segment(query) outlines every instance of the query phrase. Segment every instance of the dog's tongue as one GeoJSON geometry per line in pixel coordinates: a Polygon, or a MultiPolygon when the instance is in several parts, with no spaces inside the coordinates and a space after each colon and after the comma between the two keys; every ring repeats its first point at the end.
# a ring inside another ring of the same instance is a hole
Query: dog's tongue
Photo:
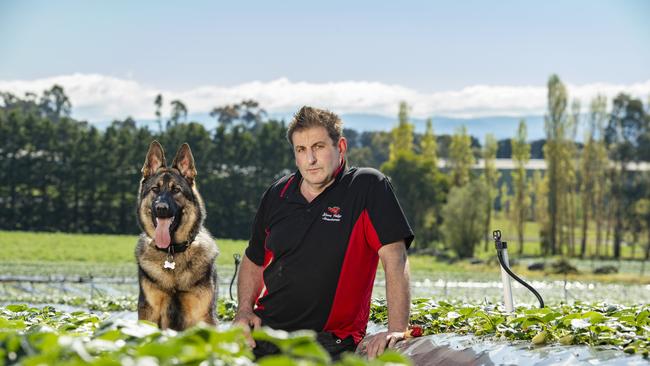
{"type": "Polygon", "coordinates": [[[157,225],[155,229],[155,242],[156,246],[162,249],[168,248],[171,242],[171,239],[169,229],[172,222],[172,218],[156,218],[157,221],[157,225]]]}

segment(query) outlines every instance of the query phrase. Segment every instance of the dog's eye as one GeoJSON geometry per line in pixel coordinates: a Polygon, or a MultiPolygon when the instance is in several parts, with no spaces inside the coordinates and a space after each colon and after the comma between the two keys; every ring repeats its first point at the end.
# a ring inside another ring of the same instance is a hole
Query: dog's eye
{"type": "Polygon", "coordinates": [[[152,191],[157,194],[158,192],[159,194],[160,189],[159,191],[159,187],[155,186],[151,188],[151,192],[152,191]]]}
{"type": "Polygon", "coordinates": [[[172,190],[173,193],[176,194],[180,192],[181,191],[178,187],[174,187],[172,190]]]}

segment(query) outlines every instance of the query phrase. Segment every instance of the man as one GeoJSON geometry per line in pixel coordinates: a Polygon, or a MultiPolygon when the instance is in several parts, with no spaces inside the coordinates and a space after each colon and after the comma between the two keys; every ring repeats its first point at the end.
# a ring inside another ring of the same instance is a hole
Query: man
{"type": "MultiPolygon", "coordinates": [[[[368,358],[374,358],[403,338],[408,325],[410,299],[408,262],[406,251],[414,236],[387,178],[376,170],[368,168],[346,168],[347,141],[342,135],[342,123],[339,117],[328,111],[303,106],[288,127],[287,137],[292,146],[298,171],[275,182],[264,194],[254,221],[251,239],[242,263],[238,281],[239,308],[233,323],[242,325],[247,332],[262,325],[285,330],[311,329],[317,332],[317,339],[336,360],[343,351],[354,351],[365,334],[374,279],[379,258],[385,271],[388,309],[388,331],[376,334],[367,345],[368,358]]],[[[249,339],[258,358],[278,351],[271,345],[249,339]]]]}

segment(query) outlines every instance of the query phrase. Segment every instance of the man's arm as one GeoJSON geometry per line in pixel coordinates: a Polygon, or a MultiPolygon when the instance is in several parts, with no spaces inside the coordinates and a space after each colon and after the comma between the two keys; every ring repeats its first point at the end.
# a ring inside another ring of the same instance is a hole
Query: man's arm
{"type": "Polygon", "coordinates": [[[399,241],[381,247],[378,252],[384,269],[386,281],[386,293],[388,309],[388,331],[380,333],[373,337],[367,346],[367,354],[370,359],[374,358],[382,353],[387,346],[392,347],[398,341],[404,338],[404,333],[408,327],[410,304],[409,269],[408,260],[404,241],[399,241]]]}
{"type": "Polygon", "coordinates": [[[263,287],[263,267],[255,264],[244,254],[238,278],[237,292],[238,294],[238,306],[237,313],[232,323],[242,325],[247,334],[250,346],[254,347],[255,343],[249,335],[251,328],[258,329],[261,325],[261,319],[254,314],[253,307],[263,287]]]}

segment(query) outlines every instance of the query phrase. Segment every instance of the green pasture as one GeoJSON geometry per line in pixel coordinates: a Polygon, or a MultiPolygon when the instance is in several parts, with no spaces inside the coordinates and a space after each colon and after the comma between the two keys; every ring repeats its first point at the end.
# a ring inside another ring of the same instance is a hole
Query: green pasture
{"type": "MultiPolygon", "coordinates": [[[[494,230],[498,229],[502,231],[504,238],[508,243],[511,255],[519,252],[519,243],[517,237],[517,230],[513,221],[503,217],[503,215],[499,215],[492,219],[491,227],[494,230]]],[[[528,256],[542,256],[539,235],[540,230],[538,222],[525,222],[524,231],[524,246],[523,255],[528,256]]],[[[629,234],[625,235],[621,251],[623,259],[643,259],[644,251],[647,244],[648,237],[643,232],[636,240],[629,234]]],[[[594,222],[590,221],[587,228],[586,256],[589,258],[596,253],[596,226],[594,222]]],[[[604,243],[606,234],[603,228],[600,256],[613,256],[613,232],[610,233],[609,243],[604,243]]],[[[577,222],[575,230],[575,251],[579,254],[582,235],[581,222],[577,222]]],[[[490,256],[494,254],[494,246],[491,242],[486,252],[482,243],[475,252],[477,257],[490,256]]]]}
{"type": "MultiPolygon", "coordinates": [[[[54,275],[135,276],[134,250],[137,239],[137,235],[107,235],[0,231],[0,245],[3,249],[0,253],[0,273],[16,275],[54,275]]],[[[493,245],[491,241],[488,250],[484,252],[482,243],[477,253],[477,257],[482,258],[484,263],[472,264],[468,261],[445,261],[429,255],[410,255],[410,267],[414,277],[432,277],[457,276],[480,279],[484,273],[498,273],[499,268],[495,261],[493,245]]],[[[644,276],[640,276],[638,269],[640,262],[623,261],[618,264],[620,273],[607,275],[595,275],[586,270],[578,274],[567,275],[567,279],[572,280],[635,283],[650,283],[650,265],[644,276]],[[628,265],[633,262],[636,266],[628,265]]],[[[245,240],[216,239],[221,253],[217,260],[218,267],[230,273],[234,264],[233,257],[235,253],[243,254],[247,244],[245,240]]],[[[514,265],[516,272],[531,279],[563,279],[564,275],[555,275],[542,272],[529,272],[524,265],[514,265]]],[[[494,227],[500,228],[508,238],[512,233],[506,222],[496,220],[494,227]]],[[[594,264],[587,260],[571,259],[572,263],[588,269],[594,264]]],[[[531,250],[525,250],[524,254],[529,257],[535,254],[536,243],[530,243],[531,250]]],[[[534,224],[527,224],[527,235],[532,235],[535,229],[534,224]]],[[[549,263],[560,257],[531,259],[527,260],[544,260],[549,263]]],[[[515,245],[511,245],[511,258],[517,258],[515,245]]]]}
{"type": "MultiPolygon", "coordinates": [[[[134,251],[138,237],[134,235],[108,235],[86,234],[52,233],[43,233],[0,231],[0,242],[3,249],[0,253],[0,262],[30,262],[34,261],[45,262],[72,262],[98,264],[114,264],[135,263],[134,251]]],[[[216,264],[232,265],[234,253],[243,253],[247,242],[240,240],[217,239],[220,253],[216,264]]]]}
{"type": "MultiPolygon", "coordinates": [[[[3,249],[0,253],[0,273],[16,275],[61,275],[68,276],[75,275],[84,276],[88,275],[121,277],[132,276],[136,274],[134,251],[137,240],[137,235],[107,235],[85,234],[55,233],[41,233],[6,231],[0,231],[0,245],[3,249]]],[[[239,240],[217,239],[220,253],[217,259],[217,265],[223,267],[230,267],[234,265],[233,254],[238,253],[243,254],[247,242],[239,240]]]]}

